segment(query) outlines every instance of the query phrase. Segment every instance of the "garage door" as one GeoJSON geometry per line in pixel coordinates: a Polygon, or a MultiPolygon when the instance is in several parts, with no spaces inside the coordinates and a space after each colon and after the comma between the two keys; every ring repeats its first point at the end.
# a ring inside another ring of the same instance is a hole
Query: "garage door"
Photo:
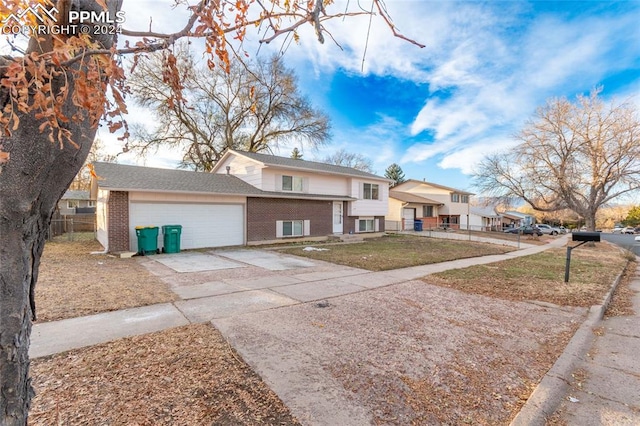
{"type": "Polygon", "coordinates": [[[135,232],[135,226],[159,226],[158,247],[163,247],[162,225],[182,225],[181,244],[181,249],[188,249],[240,245],[244,245],[244,206],[240,204],[199,204],[177,203],[153,203],[131,202],[130,207],[130,247],[132,251],[138,251],[137,238],[135,232]]]}

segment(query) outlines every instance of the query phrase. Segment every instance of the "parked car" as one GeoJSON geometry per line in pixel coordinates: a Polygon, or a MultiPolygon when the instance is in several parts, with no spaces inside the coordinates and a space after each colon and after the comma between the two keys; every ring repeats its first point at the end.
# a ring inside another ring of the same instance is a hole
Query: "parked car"
{"type": "Polygon", "coordinates": [[[623,233],[623,229],[625,229],[624,227],[617,225],[613,228],[612,233],[617,234],[623,233]]]}
{"type": "Polygon", "coordinates": [[[551,226],[547,224],[536,224],[535,227],[539,229],[543,234],[553,235],[557,235],[561,233],[560,229],[551,226]]]}
{"type": "Polygon", "coordinates": [[[566,234],[568,232],[567,228],[566,228],[563,226],[559,226],[558,229],[560,232],[560,234],[566,234]]]}
{"type": "Polygon", "coordinates": [[[630,226],[626,226],[628,227],[623,228],[622,233],[625,234],[634,234],[635,232],[635,228],[630,226]]]}
{"type": "Polygon", "coordinates": [[[543,234],[542,233],[541,230],[535,227],[529,226],[520,226],[522,227],[515,228],[511,228],[504,231],[504,233],[520,234],[527,235],[535,235],[539,236],[543,234]]]}

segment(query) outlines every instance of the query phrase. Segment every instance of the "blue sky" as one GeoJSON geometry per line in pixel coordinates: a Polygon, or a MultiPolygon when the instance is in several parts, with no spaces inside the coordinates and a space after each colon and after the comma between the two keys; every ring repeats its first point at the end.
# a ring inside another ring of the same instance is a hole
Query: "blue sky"
{"type": "MultiPolygon", "coordinates": [[[[325,44],[318,44],[311,28],[302,29],[299,44],[282,39],[257,49],[257,35],[249,35],[245,47],[249,55],[268,55],[276,51],[285,51],[285,63],[297,73],[301,91],[332,118],[333,136],[331,143],[317,151],[303,147],[304,159],[321,158],[341,148],[362,154],[371,159],[378,175],[392,162],[399,163],[408,178],[423,179],[472,191],[470,172],[485,154],[499,150],[507,150],[516,144],[512,136],[547,98],[563,96],[572,98],[597,86],[604,86],[602,97],[631,101],[640,106],[640,1],[520,1],[386,0],[387,7],[398,29],[405,35],[427,45],[422,49],[394,37],[382,21],[374,18],[367,41],[368,17],[330,21],[326,26],[340,47],[328,37],[325,44]]],[[[171,10],[169,1],[125,0],[123,9],[127,12],[125,29],[147,28],[151,16],[154,30],[171,31],[183,24],[179,11],[171,10]]],[[[161,152],[145,161],[126,155],[121,156],[123,162],[137,162],[149,165],[171,167],[177,160],[172,152],[161,152]]],[[[149,123],[149,114],[133,107],[128,121],[149,123]]],[[[122,145],[106,134],[100,133],[112,149],[119,150],[122,145]]],[[[349,7],[370,8],[370,2],[350,0],[349,7]]],[[[342,12],[348,3],[338,1],[331,8],[342,12]]],[[[289,155],[293,146],[285,146],[280,149],[280,155],[289,155]]]]}

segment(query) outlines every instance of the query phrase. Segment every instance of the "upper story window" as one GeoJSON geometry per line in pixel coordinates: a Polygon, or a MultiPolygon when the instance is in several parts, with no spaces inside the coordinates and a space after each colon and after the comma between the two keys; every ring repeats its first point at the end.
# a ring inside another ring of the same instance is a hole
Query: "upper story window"
{"type": "Polygon", "coordinates": [[[87,206],[90,207],[95,207],[96,205],[94,200],[89,200],[87,206]]]}
{"type": "Polygon", "coordinates": [[[79,207],[79,202],[76,200],[67,200],[67,208],[70,209],[76,208],[79,207]]]}
{"type": "Polygon", "coordinates": [[[451,201],[455,203],[468,203],[469,201],[469,196],[467,195],[455,193],[452,193],[451,196],[451,201]]]}
{"type": "Polygon", "coordinates": [[[378,184],[374,184],[364,183],[363,186],[363,199],[374,200],[378,200],[379,198],[379,186],[378,184]]]}
{"type": "Polygon", "coordinates": [[[303,178],[295,176],[282,176],[282,191],[288,191],[303,192],[303,178]]]}

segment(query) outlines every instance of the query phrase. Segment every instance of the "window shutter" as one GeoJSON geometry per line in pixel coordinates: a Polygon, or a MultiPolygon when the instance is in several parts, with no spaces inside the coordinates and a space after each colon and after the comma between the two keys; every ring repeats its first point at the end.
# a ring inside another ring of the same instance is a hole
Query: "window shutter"
{"type": "Polygon", "coordinates": [[[377,232],[379,231],[379,219],[374,219],[374,231],[377,232]]]}
{"type": "Polygon", "coordinates": [[[302,183],[302,189],[303,193],[308,193],[309,191],[309,179],[308,177],[304,177],[302,183]]]}
{"type": "Polygon", "coordinates": [[[355,219],[355,231],[353,232],[357,233],[360,232],[359,221],[359,219],[355,219]]]}
{"type": "Polygon", "coordinates": [[[276,238],[282,238],[283,236],[283,221],[276,221],[276,238]]]}
{"type": "Polygon", "coordinates": [[[282,191],[282,175],[275,174],[275,191],[282,191]]]}
{"type": "Polygon", "coordinates": [[[309,236],[310,234],[310,220],[304,220],[303,227],[303,235],[305,236],[309,236]]]}

